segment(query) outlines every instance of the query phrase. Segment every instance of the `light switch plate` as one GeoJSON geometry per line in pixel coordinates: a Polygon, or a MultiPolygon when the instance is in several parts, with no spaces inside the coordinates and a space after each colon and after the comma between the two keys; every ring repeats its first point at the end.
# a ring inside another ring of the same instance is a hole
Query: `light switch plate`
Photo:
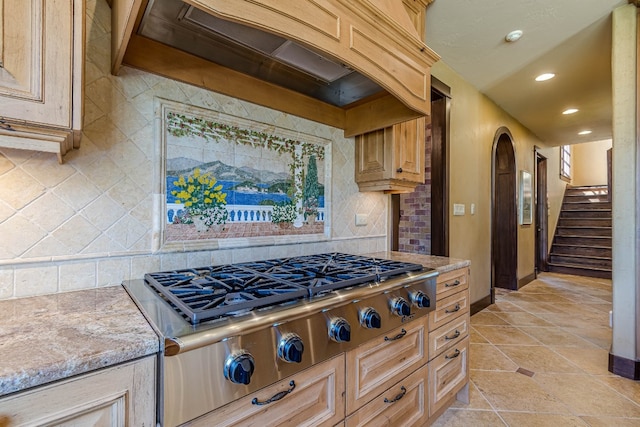
{"type": "Polygon", "coordinates": [[[460,216],[465,215],[465,205],[463,204],[454,204],[453,207],[453,215],[456,216],[460,216]]]}
{"type": "Polygon", "coordinates": [[[367,225],[368,215],[366,214],[356,214],[355,219],[355,225],[358,226],[362,226],[367,225]]]}

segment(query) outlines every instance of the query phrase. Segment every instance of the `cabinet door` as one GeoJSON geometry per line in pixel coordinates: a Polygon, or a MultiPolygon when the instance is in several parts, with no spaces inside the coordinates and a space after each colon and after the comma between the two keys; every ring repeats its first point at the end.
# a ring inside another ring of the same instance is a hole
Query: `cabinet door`
{"type": "Polygon", "coordinates": [[[392,177],[392,168],[393,164],[392,153],[389,149],[392,145],[393,133],[391,127],[388,127],[356,136],[356,147],[355,151],[356,161],[356,182],[360,183],[384,180],[388,179],[392,177]]]}
{"type": "Polygon", "coordinates": [[[429,410],[430,416],[434,416],[446,404],[454,399],[457,392],[461,390],[468,382],[469,378],[469,364],[468,359],[469,339],[467,337],[456,345],[433,360],[429,364],[429,410]]]}
{"type": "Polygon", "coordinates": [[[393,170],[394,174],[394,178],[420,184],[424,183],[425,153],[425,117],[401,123],[395,125],[393,130],[394,136],[394,166],[393,170]]]}
{"type": "Polygon", "coordinates": [[[465,316],[460,316],[452,321],[434,330],[429,332],[429,361],[444,351],[454,346],[468,335],[469,321],[469,316],[463,315],[465,316]]]}
{"type": "Polygon", "coordinates": [[[462,315],[469,316],[469,294],[467,290],[453,294],[443,299],[437,299],[436,310],[429,312],[429,331],[432,331],[458,317],[462,315]]]}
{"type": "Polygon", "coordinates": [[[347,383],[347,414],[351,413],[381,394],[409,372],[413,372],[417,368],[425,364],[427,360],[426,347],[427,334],[426,315],[421,318],[412,322],[385,335],[372,340],[347,353],[347,364],[348,368],[347,383]]]}
{"type": "Polygon", "coordinates": [[[420,427],[425,426],[429,415],[428,408],[427,366],[423,366],[379,396],[346,419],[346,427],[379,426],[399,426],[408,427],[413,426],[420,427]]]}
{"type": "Polygon", "coordinates": [[[468,289],[468,268],[464,268],[442,273],[437,278],[437,286],[436,291],[438,300],[442,299],[455,293],[468,289]]]}
{"type": "Polygon", "coordinates": [[[231,403],[183,425],[193,427],[203,427],[244,426],[265,427],[334,426],[344,419],[344,356],[341,355],[314,366],[300,373],[231,403]],[[275,396],[281,397],[263,405],[258,405],[252,402],[265,402],[275,396]]]}
{"type": "Polygon", "coordinates": [[[83,10],[74,10],[74,2],[78,8],[79,1],[59,0],[2,0],[2,33],[0,80],[0,117],[45,126],[54,126],[67,129],[72,129],[72,80],[74,76],[73,52],[74,48],[74,14],[83,10]]]}
{"type": "Polygon", "coordinates": [[[155,356],[111,368],[94,373],[87,374],[55,384],[36,388],[0,399],[0,426],[4,416],[8,421],[10,427],[30,426],[50,426],[63,427],[80,426],[103,427],[120,427],[130,426],[155,427],[155,356]]]}

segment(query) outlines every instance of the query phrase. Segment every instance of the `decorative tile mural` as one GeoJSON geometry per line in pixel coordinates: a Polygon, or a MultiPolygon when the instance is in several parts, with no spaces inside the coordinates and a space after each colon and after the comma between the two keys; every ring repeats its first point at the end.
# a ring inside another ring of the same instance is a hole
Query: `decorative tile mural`
{"type": "Polygon", "coordinates": [[[162,217],[158,249],[214,247],[233,247],[324,240],[329,238],[329,218],[331,146],[330,140],[216,111],[165,100],[158,100],[157,111],[160,117],[158,157],[161,168],[160,177],[164,202],[158,213],[162,217]]]}

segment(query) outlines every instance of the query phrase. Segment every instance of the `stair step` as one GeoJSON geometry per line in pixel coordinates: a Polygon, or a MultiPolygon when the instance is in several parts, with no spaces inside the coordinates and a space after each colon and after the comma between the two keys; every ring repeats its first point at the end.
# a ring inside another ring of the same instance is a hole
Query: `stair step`
{"type": "Polygon", "coordinates": [[[606,227],[610,228],[612,224],[611,218],[573,218],[561,217],[558,222],[557,227],[570,227],[574,226],[595,227],[606,227]]]}
{"type": "Polygon", "coordinates": [[[567,187],[565,193],[548,262],[549,271],[570,274],[592,277],[611,278],[612,254],[611,203],[609,199],[607,186],[582,186],[578,187],[567,187]]]}
{"type": "Polygon", "coordinates": [[[558,273],[584,276],[591,277],[604,278],[611,279],[612,274],[610,269],[594,268],[588,268],[583,266],[567,264],[561,264],[549,263],[548,266],[550,272],[554,272],[558,273]]]}
{"type": "Polygon", "coordinates": [[[606,185],[593,185],[591,186],[567,186],[566,188],[566,192],[608,192],[608,186],[606,185]]]}
{"type": "Polygon", "coordinates": [[[554,243],[552,246],[551,252],[555,254],[566,255],[580,255],[584,256],[607,257],[611,257],[612,252],[611,247],[584,246],[578,245],[574,245],[560,244],[554,243]]]}
{"type": "Polygon", "coordinates": [[[591,209],[589,210],[561,210],[560,214],[560,218],[611,218],[611,209],[591,209]]]}
{"type": "Polygon", "coordinates": [[[598,203],[606,203],[610,202],[608,195],[587,195],[577,194],[575,195],[565,195],[564,202],[568,202],[573,203],[578,202],[587,203],[591,202],[598,203]]]}
{"type": "Polygon", "coordinates": [[[555,244],[579,245],[580,246],[611,247],[611,242],[612,238],[609,236],[591,236],[587,237],[575,235],[556,235],[553,242],[555,244]]]}
{"type": "Polygon", "coordinates": [[[571,255],[566,255],[556,254],[552,252],[549,257],[549,262],[556,264],[565,264],[578,265],[590,267],[591,266],[595,267],[611,269],[612,265],[612,261],[611,257],[595,257],[591,256],[571,255]]]}
{"type": "Polygon", "coordinates": [[[563,236],[575,236],[594,237],[598,236],[611,237],[612,233],[612,227],[585,226],[572,226],[558,225],[556,229],[556,235],[563,236]]]}
{"type": "Polygon", "coordinates": [[[585,210],[602,210],[604,209],[611,210],[611,203],[607,201],[606,202],[598,201],[593,202],[587,201],[588,202],[577,201],[573,202],[565,200],[562,205],[561,209],[562,211],[585,210]]]}

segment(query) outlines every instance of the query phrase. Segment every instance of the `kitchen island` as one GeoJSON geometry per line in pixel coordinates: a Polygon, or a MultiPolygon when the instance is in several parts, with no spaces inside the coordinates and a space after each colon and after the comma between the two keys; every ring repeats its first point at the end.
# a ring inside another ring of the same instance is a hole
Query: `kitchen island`
{"type": "MultiPolygon", "coordinates": [[[[0,301],[0,335],[4,337],[0,348],[0,415],[20,423],[23,410],[35,423],[50,422],[52,415],[64,403],[54,399],[74,399],[64,395],[64,387],[74,390],[79,400],[86,395],[94,400],[99,408],[120,411],[122,418],[131,420],[133,416],[143,417],[139,409],[145,408],[147,413],[155,406],[156,358],[160,348],[158,337],[121,286],[111,287],[10,300],[0,301]],[[106,396],[92,396],[95,385],[113,383],[114,379],[130,383],[115,387],[129,392],[116,391],[106,396]]],[[[441,279],[464,270],[465,278],[470,261],[439,257],[393,252],[375,252],[367,256],[416,263],[438,270],[441,279]]],[[[456,333],[462,339],[466,338],[465,323],[459,327],[460,319],[468,319],[468,305],[455,302],[455,319],[443,321],[434,316],[447,305],[447,301],[459,294],[468,298],[468,285],[465,281],[456,294],[442,300],[439,292],[437,306],[429,320],[430,336],[436,337],[441,325],[453,325],[459,328],[452,333],[443,332],[446,338],[456,333]]],[[[97,414],[88,402],[80,405],[70,401],[70,408],[57,418],[64,419],[97,414]]],[[[468,381],[466,354],[463,350],[464,363],[457,389],[447,391],[444,401],[449,402],[468,381]]],[[[429,339],[429,360],[436,362],[436,355],[447,355],[452,347],[437,347],[438,343],[429,339]]],[[[464,344],[457,339],[450,342],[463,348],[464,344]]],[[[437,401],[428,403],[440,413],[437,401]]],[[[436,399],[435,392],[429,390],[429,399],[436,399]]],[[[136,421],[138,425],[152,425],[147,421],[136,421]]],[[[429,377],[437,376],[437,371],[429,370],[429,377]]]]}

